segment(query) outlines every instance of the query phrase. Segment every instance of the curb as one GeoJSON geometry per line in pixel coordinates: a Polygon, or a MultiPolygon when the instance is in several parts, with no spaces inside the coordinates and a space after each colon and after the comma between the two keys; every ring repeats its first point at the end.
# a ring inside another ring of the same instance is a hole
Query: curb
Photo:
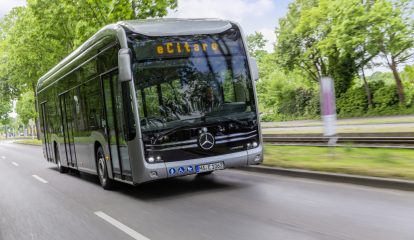
{"type": "Polygon", "coordinates": [[[34,146],[41,147],[42,145],[28,143],[16,142],[14,140],[13,144],[19,144],[23,145],[34,146]]]}
{"type": "Polygon", "coordinates": [[[410,191],[414,191],[414,181],[386,178],[347,174],[312,171],[308,170],[296,169],[273,167],[263,166],[247,166],[249,167],[240,168],[238,169],[245,171],[262,173],[269,174],[274,174],[292,177],[313,179],[325,181],[331,181],[335,182],[361,185],[379,188],[393,189],[400,190],[410,191]]]}

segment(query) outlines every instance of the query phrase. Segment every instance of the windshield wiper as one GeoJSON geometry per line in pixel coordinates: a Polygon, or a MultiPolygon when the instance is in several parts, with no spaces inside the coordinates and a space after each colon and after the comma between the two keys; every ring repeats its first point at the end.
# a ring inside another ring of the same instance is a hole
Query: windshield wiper
{"type": "MultiPolygon", "coordinates": [[[[168,130],[158,133],[152,144],[156,144],[158,141],[160,139],[170,134],[179,130],[180,130],[193,127],[198,127],[200,124],[189,125],[185,124],[187,125],[182,125],[168,129],[168,130]]],[[[182,120],[183,121],[199,119],[201,119],[204,117],[198,118],[194,118],[182,120]]]]}
{"type": "Polygon", "coordinates": [[[249,126],[248,121],[252,120],[252,118],[250,118],[245,120],[241,120],[234,118],[225,116],[221,116],[216,118],[219,120],[217,121],[221,123],[226,121],[238,124],[239,125],[244,127],[245,126],[249,126]]]}

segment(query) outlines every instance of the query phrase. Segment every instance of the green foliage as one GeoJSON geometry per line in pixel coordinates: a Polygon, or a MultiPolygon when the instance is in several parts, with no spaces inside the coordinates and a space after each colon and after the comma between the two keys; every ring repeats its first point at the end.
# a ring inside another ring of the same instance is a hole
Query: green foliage
{"type": "Polygon", "coordinates": [[[256,33],[247,36],[247,44],[249,55],[253,57],[259,57],[265,54],[265,50],[263,50],[267,42],[262,33],[258,32],[254,32],[256,33]]]}
{"type": "Polygon", "coordinates": [[[264,121],[287,120],[302,118],[314,118],[318,116],[319,112],[319,96],[318,92],[311,88],[309,83],[305,83],[305,78],[302,72],[297,70],[290,72],[285,72],[276,65],[275,56],[274,54],[267,54],[259,59],[260,79],[257,84],[257,88],[260,109],[264,113],[262,119],[264,121]]]}
{"type": "Polygon", "coordinates": [[[7,125],[10,121],[9,113],[11,113],[12,109],[12,105],[10,101],[6,100],[0,98],[0,124],[5,125],[7,125]]]}
{"type": "Polygon", "coordinates": [[[356,88],[350,88],[347,92],[343,93],[337,101],[337,111],[339,114],[339,116],[354,117],[359,116],[363,116],[366,112],[368,109],[368,104],[364,88],[363,87],[360,87],[356,88]]]}
{"type": "Polygon", "coordinates": [[[336,38],[334,30],[335,23],[339,22],[337,8],[342,6],[337,2],[341,1],[321,0],[317,1],[311,0],[304,1],[298,0],[290,4],[288,15],[279,21],[280,26],[277,30],[277,36],[276,53],[280,56],[279,62],[284,69],[289,70],[297,68],[303,69],[307,73],[308,77],[316,82],[323,76],[332,76],[335,80],[335,84],[337,96],[346,91],[351,86],[352,80],[357,73],[357,69],[355,65],[355,57],[348,52],[343,52],[340,46],[331,38],[336,38]]]}
{"type": "Polygon", "coordinates": [[[16,105],[16,111],[20,118],[23,125],[27,126],[29,122],[30,119],[35,119],[36,117],[36,112],[34,107],[35,105],[35,101],[34,94],[31,90],[27,92],[22,94],[16,105]]]}
{"type": "MultiPolygon", "coordinates": [[[[168,9],[173,9],[177,7],[177,0],[119,0],[115,1],[99,0],[80,0],[76,1],[56,0],[27,0],[27,5],[23,7],[17,7],[11,10],[0,22],[0,96],[6,99],[0,102],[10,102],[21,95],[21,100],[18,106],[22,115],[22,121],[26,122],[35,115],[27,104],[34,104],[34,99],[30,97],[29,89],[32,95],[35,90],[38,79],[61,60],[105,25],[122,20],[143,19],[150,17],[161,17],[166,15],[168,9]]],[[[8,104],[1,104],[0,116],[4,117],[3,112],[9,111],[8,104]]]]}
{"type": "Polygon", "coordinates": [[[391,109],[394,107],[398,107],[398,96],[395,85],[384,85],[384,86],[380,88],[376,91],[375,92],[373,96],[373,100],[375,105],[375,108],[380,112],[388,110],[386,109],[391,109]]]}
{"type": "Polygon", "coordinates": [[[263,57],[259,63],[261,72],[261,82],[258,87],[261,110],[265,110],[264,120],[300,119],[317,117],[319,98],[317,93],[318,81],[321,76],[333,76],[335,83],[338,113],[340,117],[366,116],[411,113],[414,97],[414,70],[408,66],[402,74],[402,81],[397,70],[399,65],[412,57],[413,33],[413,21],[407,16],[413,13],[413,4],[405,0],[375,0],[371,1],[349,0],[295,0],[290,4],[287,15],[279,20],[279,26],[276,30],[277,40],[274,57],[263,57]],[[374,63],[379,58],[388,59],[385,66],[390,68],[391,73],[375,73],[367,78],[367,83],[361,87],[362,80],[358,78],[359,72],[382,64],[374,63]],[[290,77],[294,71],[301,80],[292,85],[290,77]],[[305,103],[312,104],[311,112],[297,106],[305,103]],[[367,95],[370,91],[372,104],[369,108],[367,95]],[[407,94],[407,101],[401,101],[401,94],[407,94]],[[261,61],[272,61],[271,65],[266,64],[261,61]],[[303,94],[309,90],[313,94],[303,94]]]}
{"type": "Polygon", "coordinates": [[[373,93],[373,107],[369,109],[363,86],[355,86],[342,95],[337,101],[337,106],[339,117],[345,118],[352,117],[377,116],[395,115],[414,114],[414,108],[408,105],[400,108],[400,106],[395,84],[387,84],[382,80],[378,80],[383,78],[379,78],[380,76],[387,77],[388,74],[383,74],[377,73],[372,76],[372,78],[377,80],[369,83],[369,86],[373,93]]]}

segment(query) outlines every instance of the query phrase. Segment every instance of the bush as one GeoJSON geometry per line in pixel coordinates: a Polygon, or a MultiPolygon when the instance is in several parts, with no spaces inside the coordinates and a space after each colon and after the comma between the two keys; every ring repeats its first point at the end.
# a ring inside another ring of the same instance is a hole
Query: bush
{"type": "Polygon", "coordinates": [[[300,87],[293,89],[286,88],[282,91],[278,91],[279,94],[275,95],[276,100],[271,110],[266,113],[262,116],[262,121],[283,121],[303,119],[309,119],[318,117],[320,112],[319,107],[319,96],[312,89],[308,89],[300,87]]]}
{"type": "Polygon", "coordinates": [[[347,92],[343,93],[337,101],[337,109],[338,115],[342,117],[343,116],[349,117],[360,116],[364,115],[367,112],[368,108],[368,101],[366,95],[365,90],[362,86],[358,88],[350,88],[347,92]]]}
{"type": "Polygon", "coordinates": [[[398,108],[399,101],[396,86],[394,85],[386,85],[376,90],[373,95],[373,101],[375,108],[378,112],[381,112],[396,108],[398,108]]]}

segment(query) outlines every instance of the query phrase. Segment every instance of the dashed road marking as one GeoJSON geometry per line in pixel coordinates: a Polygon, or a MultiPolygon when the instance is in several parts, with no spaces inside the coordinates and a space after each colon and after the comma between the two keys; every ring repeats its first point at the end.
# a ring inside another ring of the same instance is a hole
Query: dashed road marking
{"type": "Polygon", "coordinates": [[[116,227],[122,231],[127,234],[134,239],[139,240],[148,240],[150,239],[137,232],[120,222],[106,214],[100,211],[98,211],[94,213],[96,215],[112,225],[116,227]]]}
{"type": "Polygon", "coordinates": [[[15,166],[19,166],[19,164],[15,162],[13,162],[11,163],[15,166]]]}
{"type": "Polygon", "coordinates": [[[34,178],[43,183],[48,183],[46,180],[36,175],[32,175],[34,178]]]}

